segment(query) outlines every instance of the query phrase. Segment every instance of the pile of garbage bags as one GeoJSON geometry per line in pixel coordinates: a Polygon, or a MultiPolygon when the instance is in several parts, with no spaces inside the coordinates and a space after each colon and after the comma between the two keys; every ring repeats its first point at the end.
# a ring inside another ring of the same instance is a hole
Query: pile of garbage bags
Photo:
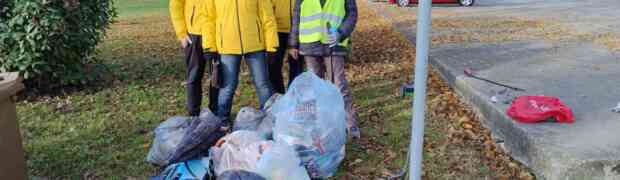
{"type": "Polygon", "coordinates": [[[160,124],[155,130],[155,139],[147,157],[147,162],[162,167],[166,167],[162,174],[151,179],[172,179],[185,177],[189,179],[256,180],[298,180],[323,179],[333,176],[336,172],[345,155],[346,133],[344,102],[339,90],[332,84],[321,79],[312,73],[308,72],[297,77],[290,86],[288,92],[284,95],[275,95],[268,101],[263,109],[259,110],[248,107],[242,108],[237,115],[231,133],[226,135],[219,128],[222,120],[206,109],[199,118],[173,117],[160,124]]]}

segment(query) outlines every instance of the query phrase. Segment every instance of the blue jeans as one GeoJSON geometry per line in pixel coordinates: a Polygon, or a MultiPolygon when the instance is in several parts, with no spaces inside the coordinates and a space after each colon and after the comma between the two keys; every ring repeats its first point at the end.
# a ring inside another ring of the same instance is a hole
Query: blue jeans
{"type": "MultiPolygon", "coordinates": [[[[242,59],[242,55],[236,55],[222,54],[221,57],[220,71],[222,75],[222,84],[219,92],[217,114],[220,117],[225,118],[229,118],[231,112],[233,97],[237,88],[239,80],[239,75],[240,63],[242,59]]],[[[258,52],[245,54],[245,59],[248,66],[258,95],[261,108],[262,108],[268,99],[274,94],[269,79],[266,60],[265,62],[265,52],[258,52]]]]}

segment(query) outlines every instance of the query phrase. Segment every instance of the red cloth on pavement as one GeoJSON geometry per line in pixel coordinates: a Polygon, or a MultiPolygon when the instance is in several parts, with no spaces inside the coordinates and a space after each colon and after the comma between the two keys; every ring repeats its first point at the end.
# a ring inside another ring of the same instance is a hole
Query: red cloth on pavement
{"type": "Polygon", "coordinates": [[[562,103],[559,99],[555,97],[537,96],[520,96],[514,101],[507,111],[507,115],[512,118],[519,122],[526,123],[534,123],[546,121],[550,118],[554,118],[557,122],[562,123],[574,123],[574,117],[571,109],[562,103]]]}

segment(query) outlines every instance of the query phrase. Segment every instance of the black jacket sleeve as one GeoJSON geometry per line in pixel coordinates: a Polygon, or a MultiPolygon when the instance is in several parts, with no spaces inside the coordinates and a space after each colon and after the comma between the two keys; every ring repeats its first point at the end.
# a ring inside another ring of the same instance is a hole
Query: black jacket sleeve
{"type": "Polygon", "coordinates": [[[358,16],[357,11],[356,0],[346,0],[345,4],[346,14],[343,22],[340,26],[338,30],[341,35],[342,35],[342,39],[346,39],[346,38],[350,37],[355,28],[357,21],[358,16]]]}
{"type": "Polygon", "coordinates": [[[289,35],[288,44],[289,48],[295,48],[295,49],[299,48],[299,35],[300,15],[300,10],[303,0],[296,0],[293,10],[291,20],[291,30],[289,35]]]}

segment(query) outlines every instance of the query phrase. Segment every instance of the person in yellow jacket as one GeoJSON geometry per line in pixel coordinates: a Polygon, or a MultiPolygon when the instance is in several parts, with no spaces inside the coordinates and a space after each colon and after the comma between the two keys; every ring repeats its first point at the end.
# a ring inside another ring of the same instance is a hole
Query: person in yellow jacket
{"type": "MultiPolygon", "coordinates": [[[[171,20],[175,30],[176,36],[185,52],[185,61],[187,68],[187,80],[186,84],[187,92],[187,109],[191,117],[198,117],[200,113],[200,108],[202,101],[202,81],[206,64],[211,65],[212,61],[216,60],[216,46],[203,46],[202,41],[206,39],[213,39],[215,36],[203,36],[206,27],[207,17],[206,4],[201,0],[170,0],[169,4],[171,20]]],[[[219,89],[210,84],[209,89],[209,108],[213,111],[217,111],[217,100],[219,89]]]]}
{"type": "Polygon", "coordinates": [[[258,96],[261,109],[273,93],[272,87],[268,79],[268,73],[266,61],[266,53],[271,54],[275,52],[279,44],[277,34],[277,27],[273,11],[273,6],[270,0],[205,0],[207,5],[207,10],[208,14],[206,31],[207,29],[207,34],[217,37],[203,42],[206,47],[217,47],[217,50],[221,56],[220,63],[220,69],[222,80],[220,92],[218,100],[218,109],[216,115],[227,120],[226,122],[230,123],[229,118],[231,110],[233,98],[238,84],[240,63],[243,58],[249,68],[258,96]]]}
{"type": "MultiPolygon", "coordinates": [[[[271,57],[268,61],[268,65],[270,81],[273,87],[275,92],[279,93],[284,94],[286,89],[284,84],[284,80],[282,72],[283,63],[285,58],[286,52],[289,47],[288,44],[288,40],[289,34],[291,30],[291,19],[296,0],[272,0],[273,2],[275,15],[278,29],[279,45],[280,45],[275,55],[271,57]]],[[[292,81],[296,77],[303,72],[304,64],[303,58],[294,59],[289,56],[288,61],[289,68],[288,74],[289,79],[288,84],[290,85],[292,81]]]]}

